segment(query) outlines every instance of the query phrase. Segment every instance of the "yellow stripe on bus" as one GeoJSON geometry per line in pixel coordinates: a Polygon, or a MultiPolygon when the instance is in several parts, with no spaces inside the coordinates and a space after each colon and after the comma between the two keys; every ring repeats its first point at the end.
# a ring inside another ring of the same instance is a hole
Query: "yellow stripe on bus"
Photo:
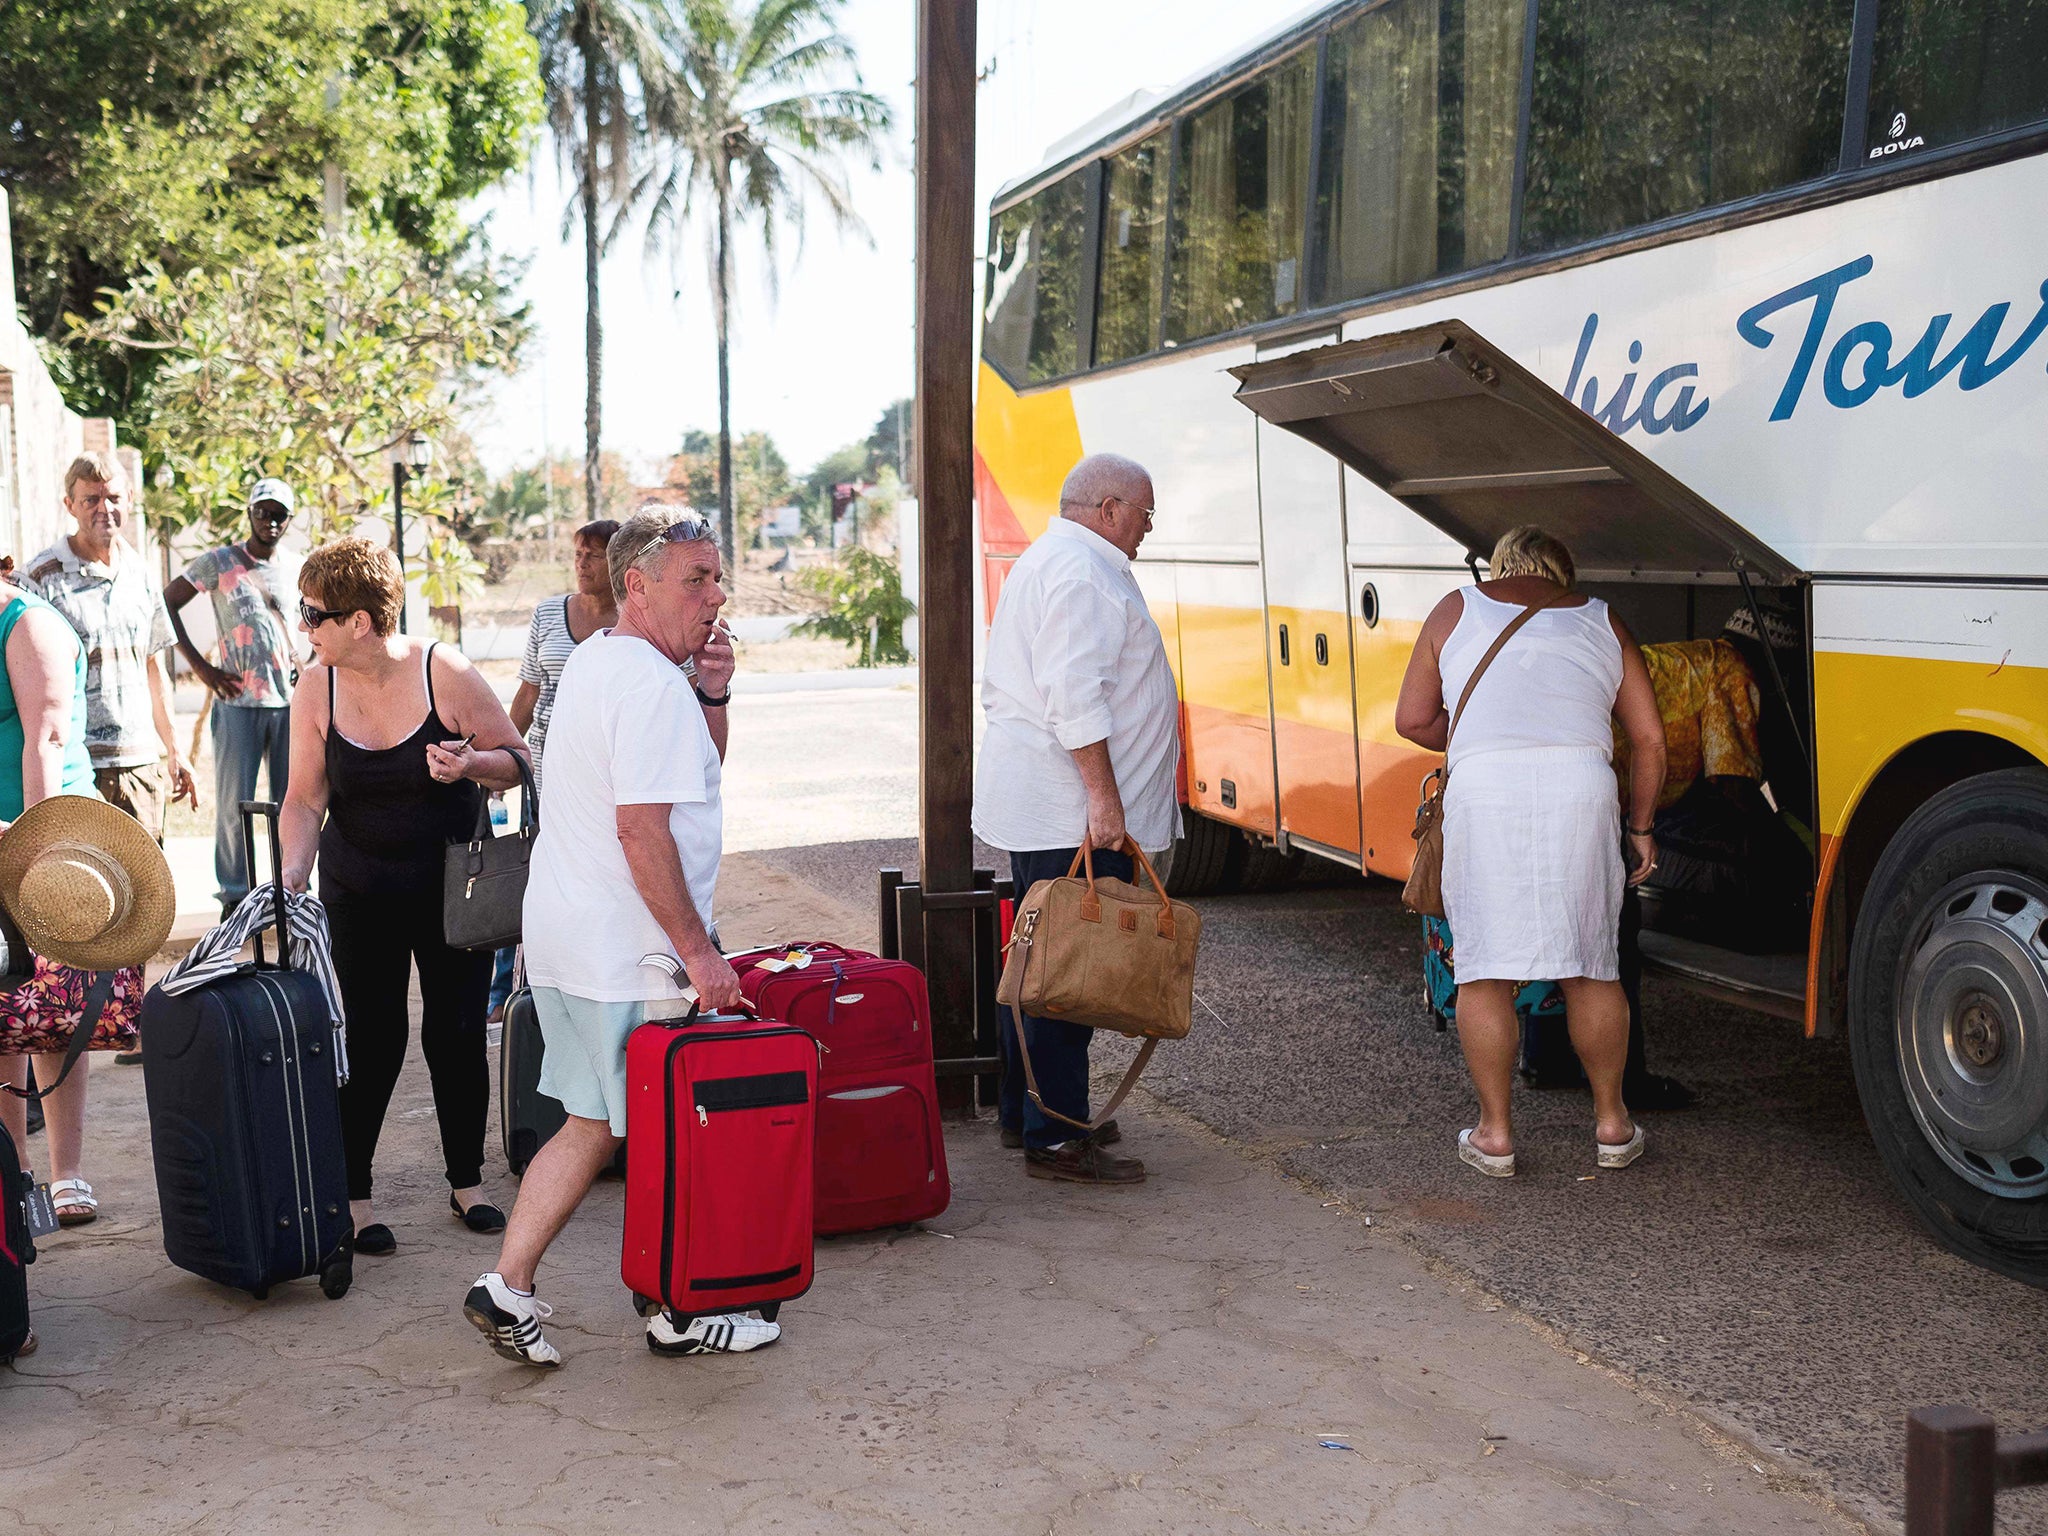
{"type": "Polygon", "coordinates": [[[2048,760],[2048,669],[1933,659],[1822,651],[1814,654],[1820,831],[1840,836],[1852,810],[1876,774],[1903,749],[1928,736],[1955,730],[2003,738],[2041,760],[2048,760]]]}
{"type": "Polygon", "coordinates": [[[1019,397],[993,368],[980,364],[974,439],[976,450],[1028,539],[1035,540],[1057,513],[1060,483],[1084,452],[1070,389],[1058,388],[1019,397]]]}

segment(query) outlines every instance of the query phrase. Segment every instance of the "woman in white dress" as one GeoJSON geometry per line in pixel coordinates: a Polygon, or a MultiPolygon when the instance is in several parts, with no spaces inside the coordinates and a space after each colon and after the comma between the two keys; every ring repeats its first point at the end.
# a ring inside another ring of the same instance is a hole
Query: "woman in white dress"
{"type": "Polygon", "coordinates": [[[1491,579],[1448,595],[1425,621],[1400,693],[1395,729],[1421,747],[1448,752],[1442,891],[1455,946],[1459,1037],[1481,1102],[1479,1124],[1459,1134],[1459,1157],[1482,1173],[1503,1178],[1515,1171],[1510,1099],[1519,1041],[1513,990],[1527,980],[1555,979],[1565,995],[1570,1039],[1593,1087],[1597,1165],[1623,1168],[1643,1151],[1643,1135],[1621,1097],[1630,1022],[1619,975],[1618,924],[1624,885],[1639,883],[1655,866],[1651,822],[1666,767],[1662,722],[1648,673],[1633,637],[1602,601],[1572,591],[1576,573],[1568,549],[1538,527],[1524,526],[1502,536],[1490,560],[1491,579]],[[1507,642],[1478,683],[1453,737],[1449,728],[1472,674],[1496,639],[1529,605],[1545,605],[1507,642]],[[1612,722],[1617,717],[1630,742],[1631,768],[1625,809],[1612,765],[1612,722]]]}

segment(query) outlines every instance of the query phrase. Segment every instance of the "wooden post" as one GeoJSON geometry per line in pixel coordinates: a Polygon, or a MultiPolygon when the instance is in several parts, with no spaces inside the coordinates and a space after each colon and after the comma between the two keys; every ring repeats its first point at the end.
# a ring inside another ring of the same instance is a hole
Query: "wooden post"
{"type": "Polygon", "coordinates": [[[1906,1452],[1906,1536],[1993,1536],[1997,1441],[1993,1419],[1958,1405],[1917,1409],[1908,1418],[1906,1452]]]}
{"type": "MultiPolygon", "coordinates": [[[[919,0],[915,123],[916,233],[915,491],[919,498],[922,605],[920,620],[920,887],[932,895],[968,892],[972,887],[973,570],[976,551],[972,496],[973,309],[978,292],[973,261],[975,174],[976,0],[919,0]]],[[[974,1055],[974,914],[969,909],[931,910],[925,923],[924,954],[937,1054],[942,1058],[974,1055]]],[[[973,1080],[956,1076],[940,1082],[942,1108],[955,1115],[973,1113],[973,1080]]]]}

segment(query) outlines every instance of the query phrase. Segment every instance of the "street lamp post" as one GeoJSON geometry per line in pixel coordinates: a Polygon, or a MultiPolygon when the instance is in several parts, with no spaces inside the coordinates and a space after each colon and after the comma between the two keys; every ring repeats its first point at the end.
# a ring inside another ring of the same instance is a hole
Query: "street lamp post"
{"type": "Polygon", "coordinates": [[[406,600],[406,566],[403,513],[403,488],[414,472],[422,472],[430,466],[432,454],[431,442],[424,433],[414,429],[403,442],[402,451],[392,454],[394,545],[401,576],[401,603],[399,626],[401,634],[407,631],[406,600]]]}

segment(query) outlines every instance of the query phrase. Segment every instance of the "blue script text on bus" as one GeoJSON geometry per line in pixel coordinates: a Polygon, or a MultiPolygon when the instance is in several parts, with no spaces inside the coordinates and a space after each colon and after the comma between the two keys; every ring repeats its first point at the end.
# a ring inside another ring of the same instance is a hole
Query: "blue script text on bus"
{"type": "MultiPolygon", "coordinates": [[[[1680,380],[1698,377],[1699,369],[1695,363],[1678,363],[1655,374],[1643,391],[1640,401],[1631,409],[1631,399],[1638,375],[1634,370],[1625,374],[1611,399],[1603,406],[1598,403],[1599,377],[1586,376],[1582,395],[1579,385],[1598,329],[1599,314],[1590,312],[1584,324],[1564,394],[1617,435],[1640,424],[1648,435],[1659,435],[1667,431],[1683,431],[1696,424],[1709,411],[1710,399],[1700,398],[1695,406],[1695,385],[1682,384],[1666,408],[1661,402],[1665,390],[1680,380]]],[[[1630,364],[1640,363],[1644,347],[1639,340],[1631,342],[1627,353],[1630,364]]]]}
{"type": "MultiPolygon", "coordinates": [[[[1930,318],[1918,340],[1895,364],[1892,359],[1894,331],[1882,321],[1864,321],[1841,333],[1821,369],[1823,393],[1831,405],[1846,409],[1862,405],[1883,388],[1902,386],[1905,398],[1918,398],[1953,372],[1962,391],[1976,390],[2005,373],[2048,329],[2048,281],[2040,287],[2041,305],[2017,337],[2001,353],[1992,354],[2012,306],[2008,300],[1992,304],[1943,356],[1935,357],[1955,316],[1941,313],[1930,318]]],[[[1787,421],[1796,409],[1820,352],[1838,295],[1847,284],[1873,271],[1874,257],[1865,255],[1763,300],[1739,316],[1736,328],[1744,341],[1767,351],[1778,335],[1760,323],[1781,310],[1813,300],[1806,328],[1770,420],[1787,421]]]]}

